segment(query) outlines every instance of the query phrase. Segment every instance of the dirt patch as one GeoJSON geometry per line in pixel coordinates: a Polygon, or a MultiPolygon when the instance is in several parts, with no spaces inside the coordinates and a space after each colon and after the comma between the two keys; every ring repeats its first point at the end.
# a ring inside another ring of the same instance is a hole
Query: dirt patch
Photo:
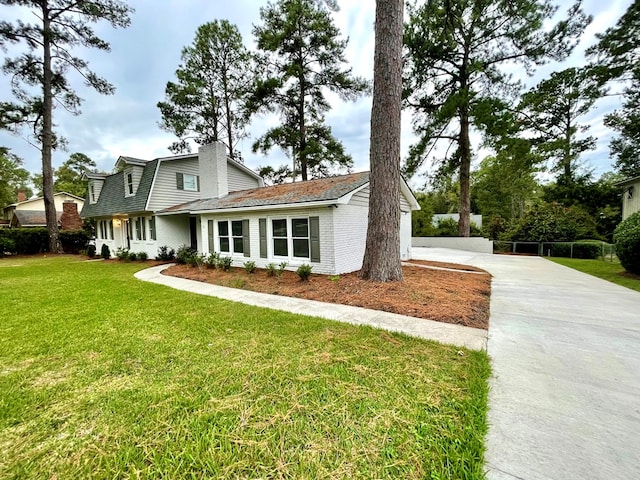
{"type": "Polygon", "coordinates": [[[489,274],[481,275],[468,273],[468,271],[482,271],[468,266],[436,262],[416,261],[421,264],[454,269],[461,271],[434,270],[417,266],[403,266],[404,279],[402,283],[393,282],[383,283],[360,280],[356,272],[337,276],[313,275],[305,283],[293,272],[286,270],[280,278],[268,277],[266,271],[259,269],[250,275],[241,268],[233,268],[228,272],[217,270],[179,265],[173,266],[162,273],[169,275],[224,286],[266,293],[362,307],[432,320],[484,329],[488,329],[490,286],[491,278],[489,274]]]}

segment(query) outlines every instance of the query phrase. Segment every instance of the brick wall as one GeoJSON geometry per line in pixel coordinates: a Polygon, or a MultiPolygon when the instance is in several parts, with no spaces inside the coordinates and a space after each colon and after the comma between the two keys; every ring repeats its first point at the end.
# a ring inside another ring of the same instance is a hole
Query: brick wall
{"type": "Polygon", "coordinates": [[[78,208],[76,203],[72,201],[65,201],[63,204],[63,211],[62,215],[60,219],[61,229],[64,230],[77,230],[82,229],[83,223],[78,211],[78,208]]]}

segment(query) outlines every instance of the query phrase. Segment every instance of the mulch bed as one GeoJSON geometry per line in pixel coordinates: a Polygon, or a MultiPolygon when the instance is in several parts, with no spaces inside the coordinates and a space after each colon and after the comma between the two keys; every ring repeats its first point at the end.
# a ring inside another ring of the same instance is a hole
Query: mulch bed
{"type": "Polygon", "coordinates": [[[335,276],[312,274],[308,281],[304,282],[293,272],[286,270],[280,278],[268,277],[265,270],[259,269],[249,275],[243,268],[232,268],[228,273],[218,270],[179,265],[173,266],[163,272],[165,274],[230,287],[266,293],[362,307],[426,319],[484,329],[488,329],[491,278],[489,274],[480,275],[464,272],[482,270],[467,266],[435,262],[411,261],[420,264],[459,269],[460,273],[412,266],[403,266],[404,281],[383,283],[360,280],[357,272],[335,276]]]}

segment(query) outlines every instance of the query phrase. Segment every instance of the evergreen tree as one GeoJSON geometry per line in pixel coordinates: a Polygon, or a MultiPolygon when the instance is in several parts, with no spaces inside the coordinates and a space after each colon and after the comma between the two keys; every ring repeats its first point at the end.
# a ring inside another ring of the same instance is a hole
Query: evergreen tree
{"type": "Polygon", "coordinates": [[[253,113],[278,111],[282,124],[271,129],[254,143],[253,150],[267,152],[275,146],[281,147],[292,160],[294,176],[301,175],[302,180],[327,174],[331,165],[349,168],[353,161],[344,151],[341,143],[334,138],[329,127],[324,124],[324,114],[331,108],[325,96],[329,90],[346,100],[354,100],[368,90],[368,83],[362,79],[353,76],[350,69],[345,67],[344,51],[348,41],[339,39],[339,31],[335,26],[329,12],[319,2],[312,0],[279,0],[260,9],[262,24],[254,27],[254,34],[266,73],[266,77],[258,80],[250,102],[253,113]]]}
{"type": "Polygon", "coordinates": [[[0,147],[0,208],[13,203],[17,202],[17,194],[18,190],[22,190],[30,197],[31,191],[27,186],[29,179],[29,172],[25,169],[21,167],[22,161],[20,158],[10,152],[8,148],[4,147],[0,147]]]}
{"type": "Polygon", "coordinates": [[[71,86],[67,76],[68,70],[72,69],[80,74],[88,86],[103,94],[113,94],[114,87],[89,69],[86,61],[72,54],[73,47],[96,48],[109,51],[109,44],[97,36],[90,25],[105,20],[114,27],[125,27],[129,25],[129,13],[133,10],[125,3],[118,0],[0,0],[0,4],[30,9],[38,22],[31,24],[19,20],[14,23],[0,21],[0,47],[8,43],[24,43],[27,51],[15,58],[5,60],[4,71],[13,77],[12,89],[18,103],[3,103],[0,109],[0,126],[16,130],[25,125],[32,125],[42,152],[42,170],[44,202],[51,252],[62,252],[53,194],[53,171],[51,159],[52,150],[60,144],[53,131],[53,120],[54,102],[74,114],[79,114],[81,101],[71,86]],[[26,87],[41,88],[41,96],[35,96],[26,87]]]}
{"type": "Polygon", "coordinates": [[[55,169],[55,175],[54,188],[56,192],[66,192],[80,197],[85,198],[87,191],[87,183],[82,178],[83,173],[89,172],[96,168],[96,163],[83,153],[74,153],[57,169],[55,169]]]}
{"type": "Polygon", "coordinates": [[[410,4],[409,19],[405,34],[406,58],[405,93],[406,103],[414,112],[414,131],[420,139],[412,146],[404,169],[410,175],[416,172],[431,156],[436,145],[442,141],[448,144],[443,160],[458,171],[461,191],[459,232],[462,237],[470,234],[470,176],[473,153],[469,137],[473,127],[483,132],[500,127],[496,114],[508,107],[505,100],[513,100],[521,85],[501,68],[508,64],[521,64],[527,72],[532,72],[535,66],[550,60],[562,61],[572,50],[578,37],[590,20],[581,10],[579,0],[571,7],[568,17],[549,29],[543,28],[557,10],[549,0],[428,0],[410,4]]]}
{"type": "Polygon", "coordinates": [[[239,161],[241,158],[235,149],[239,140],[245,137],[245,128],[249,121],[244,110],[244,100],[249,93],[253,83],[252,74],[254,70],[252,56],[245,47],[240,32],[236,26],[225,20],[217,20],[200,26],[197,30],[193,45],[183,48],[181,57],[182,63],[176,71],[177,82],[167,82],[165,93],[165,101],[157,103],[162,115],[161,128],[175,134],[179,139],[168,148],[175,153],[190,151],[189,139],[202,146],[218,140],[226,145],[229,157],[239,161]]]}
{"type": "Polygon", "coordinates": [[[400,252],[400,188],[401,184],[400,165],[402,78],[402,44],[404,0],[376,0],[373,102],[371,116],[370,158],[370,189],[368,226],[365,253],[360,278],[382,282],[403,280],[400,252]]]}
{"type": "Polygon", "coordinates": [[[569,68],[562,71],[552,73],[550,78],[543,80],[535,87],[524,94],[519,109],[523,113],[522,126],[531,130],[538,136],[533,142],[541,156],[553,162],[553,170],[558,171],[562,182],[569,184],[574,181],[579,158],[582,153],[594,149],[596,145],[596,139],[591,136],[585,137],[581,135],[589,129],[588,125],[578,123],[580,118],[588,113],[596,101],[604,95],[604,90],[601,85],[588,69],[569,68]]]}

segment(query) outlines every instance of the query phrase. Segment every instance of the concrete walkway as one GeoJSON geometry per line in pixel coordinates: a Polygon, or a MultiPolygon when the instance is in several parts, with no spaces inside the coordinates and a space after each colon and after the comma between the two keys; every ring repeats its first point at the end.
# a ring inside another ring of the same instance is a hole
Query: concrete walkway
{"type": "Polygon", "coordinates": [[[491,381],[489,424],[486,459],[489,480],[589,479],[640,479],[640,293],[624,288],[537,257],[500,256],[431,248],[413,248],[413,258],[468,264],[488,270],[493,276],[488,351],[492,359],[493,377],[491,381]]]}
{"type": "Polygon", "coordinates": [[[368,325],[386,330],[405,333],[409,335],[477,350],[486,350],[487,333],[485,330],[405,316],[397,314],[356,307],[274,295],[214,285],[160,274],[170,265],[161,265],[140,271],[134,275],[138,279],[168,286],[177,289],[205,295],[212,296],[256,306],[270,308],[299,314],[308,315],[359,325],[368,325]]]}

